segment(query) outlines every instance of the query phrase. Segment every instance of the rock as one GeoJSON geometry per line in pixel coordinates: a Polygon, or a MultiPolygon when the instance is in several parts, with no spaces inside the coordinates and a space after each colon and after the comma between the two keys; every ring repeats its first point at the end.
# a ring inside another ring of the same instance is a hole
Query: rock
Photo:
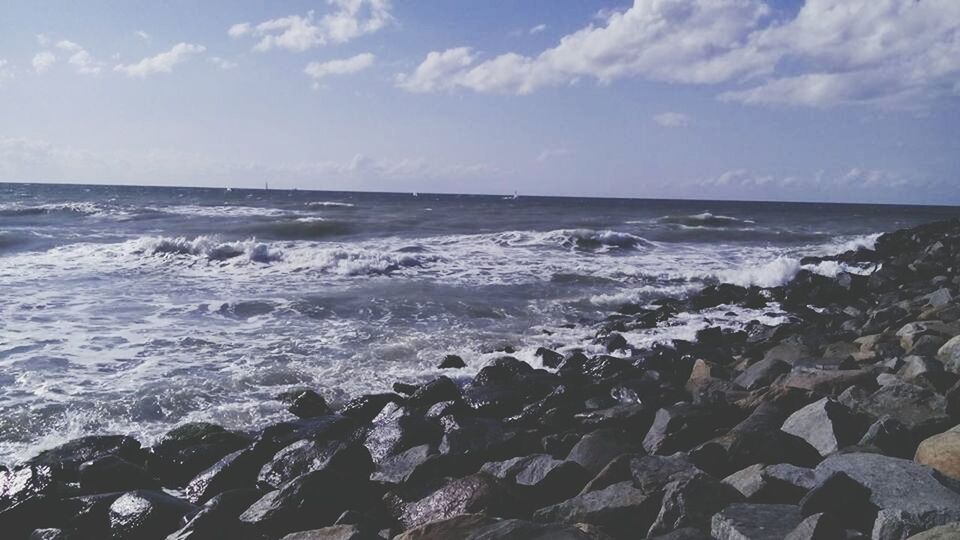
{"type": "Polygon", "coordinates": [[[440,435],[440,427],[427,421],[423,417],[395,404],[388,404],[378,416],[373,420],[373,424],[366,436],[364,443],[374,461],[378,462],[389,456],[394,455],[417,445],[424,444],[436,443],[440,435]]]}
{"type": "Polygon", "coordinates": [[[526,506],[516,493],[508,484],[485,473],[478,473],[452,481],[420,500],[404,505],[398,520],[404,529],[416,527],[429,522],[450,518],[459,514],[472,513],[484,513],[491,516],[502,517],[516,517],[524,514],[526,506]]]}
{"type": "Polygon", "coordinates": [[[960,374],[960,334],[950,339],[939,348],[936,354],[937,359],[943,364],[946,369],[954,373],[960,374]]]}
{"type": "Polygon", "coordinates": [[[937,335],[925,334],[916,339],[910,348],[905,349],[907,353],[918,355],[934,355],[947,342],[947,338],[937,335]]]}
{"type": "Polygon", "coordinates": [[[27,540],[71,540],[72,536],[70,533],[58,528],[46,528],[44,529],[38,529],[33,531],[27,540]]]}
{"type": "Polygon", "coordinates": [[[659,494],[647,494],[633,487],[632,482],[626,481],[611,485],[603,489],[582,494],[557,504],[536,510],[533,515],[534,522],[560,522],[570,524],[583,522],[599,526],[606,532],[615,537],[628,537],[648,530],[658,513],[661,500],[659,494]]]}
{"type": "Polygon", "coordinates": [[[878,418],[888,416],[897,420],[909,428],[918,439],[940,432],[949,427],[951,421],[946,412],[945,398],[928,389],[907,383],[895,383],[880,388],[865,398],[854,400],[854,408],[878,418]]]}
{"type": "Polygon", "coordinates": [[[540,347],[535,351],[535,356],[541,359],[544,366],[545,367],[553,369],[558,367],[564,359],[563,355],[550,349],[544,347],[540,347]]]}
{"type": "Polygon", "coordinates": [[[504,356],[495,359],[479,371],[474,378],[474,385],[479,386],[493,386],[513,384],[521,382],[525,376],[530,375],[534,370],[530,365],[513,357],[508,356],[504,356]]]}
{"type": "Polygon", "coordinates": [[[819,397],[828,396],[836,396],[848,388],[857,385],[862,385],[876,387],[875,374],[871,369],[849,370],[816,370],[794,369],[777,383],[786,387],[809,391],[819,397]]]}
{"type": "Polygon", "coordinates": [[[380,394],[369,394],[358,397],[350,401],[340,409],[339,413],[344,416],[350,417],[362,422],[368,422],[372,420],[390,403],[402,403],[404,398],[394,393],[382,393],[380,394]]]}
{"type": "Polygon", "coordinates": [[[369,531],[366,531],[355,525],[336,525],[328,527],[306,531],[291,533],[282,537],[281,540],[382,540],[382,537],[369,531]]]}
{"type": "Polygon", "coordinates": [[[692,528],[683,528],[665,534],[652,537],[647,537],[651,540],[712,540],[711,536],[700,529],[692,528]]]}
{"type": "MultiPolygon", "coordinates": [[[[941,345],[954,336],[960,334],[960,326],[955,323],[945,323],[941,321],[920,321],[906,324],[896,332],[896,336],[900,338],[900,342],[901,346],[904,350],[909,352],[916,348],[921,339],[925,337],[932,337],[942,340],[941,345]]],[[[916,354],[926,354],[926,352],[919,352],[916,354]]]]}
{"type": "Polygon", "coordinates": [[[429,445],[419,445],[393,456],[387,457],[378,464],[375,471],[371,476],[372,481],[394,484],[401,484],[405,483],[415,474],[419,467],[423,466],[431,456],[436,455],[436,451],[429,445]]]}
{"type": "Polygon", "coordinates": [[[146,470],[116,456],[112,455],[107,455],[81,465],[79,469],[79,481],[81,489],[86,493],[101,493],[122,491],[145,490],[155,490],[160,489],[160,484],[146,470]]]}
{"type": "Polygon", "coordinates": [[[928,438],[922,441],[917,448],[914,460],[918,463],[931,467],[947,477],[960,481],[960,432],[956,428],[928,438]]]}
{"type": "Polygon", "coordinates": [[[873,527],[873,537],[878,540],[902,538],[932,527],[960,520],[960,494],[943,484],[932,469],[910,461],[874,454],[855,453],[851,454],[836,454],[829,457],[816,468],[817,475],[824,478],[841,471],[870,491],[870,503],[880,509],[873,527]]]}
{"type": "Polygon", "coordinates": [[[130,437],[118,435],[81,437],[49,450],[44,451],[27,461],[26,465],[48,466],[55,479],[61,479],[65,481],[76,481],[79,467],[83,463],[109,455],[114,455],[136,464],[142,462],[144,457],[139,442],[130,437]]]}
{"type": "Polygon", "coordinates": [[[503,459],[514,456],[521,452],[524,443],[516,432],[505,427],[502,422],[493,419],[465,417],[458,419],[451,415],[442,418],[441,423],[444,433],[438,449],[441,454],[450,455],[464,455],[468,457],[479,457],[483,459],[479,464],[489,459],[503,459]]]}
{"type": "Polygon", "coordinates": [[[634,453],[641,450],[640,444],[626,431],[615,429],[601,429],[585,435],[575,444],[566,457],[568,461],[576,462],[592,474],[598,474],[613,458],[626,453],[634,453]]]}
{"type": "Polygon", "coordinates": [[[729,424],[729,419],[719,412],[716,407],[700,406],[685,403],[681,403],[657,411],[652,425],[643,440],[643,449],[652,454],[666,455],[679,451],[688,449],[711,438],[718,430],[729,424]]]}
{"type": "Polygon", "coordinates": [[[847,538],[846,533],[837,520],[830,513],[818,513],[807,517],[792,531],[783,540],[834,540],[847,538]]]}
{"type": "Polygon", "coordinates": [[[228,490],[254,487],[259,471],[269,456],[262,451],[254,448],[248,448],[229,454],[191,480],[185,488],[185,492],[189,500],[196,505],[204,503],[214,496],[228,490]]]}
{"type": "Polygon", "coordinates": [[[612,333],[597,339],[597,342],[603,345],[608,352],[613,352],[619,350],[623,350],[629,347],[628,343],[624,336],[618,333],[612,333]]]}
{"type": "Polygon", "coordinates": [[[551,540],[605,540],[609,538],[601,533],[584,531],[589,527],[576,527],[553,523],[543,524],[515,519],[500,519],[478,514],[464,514],[442,520],[434,521],[406,531],[393,539],[396,540],[434,540],[451,539],[474,540],[510,539],[551,540]]]}
{"type": "Polygon", "coordinates": [[[823,398],[795,412],[786,420],[781,428],[785,432],[800,437],[816,448],[822,456],[826,456],[837,451],[841,448],[858,442],[863,435],[867,428],[867,420],[832,398],[823,398]]]}
{"type": "Polygon", "coordinates": [[[799,507],[793,505],[736,503],[729,506],[712,517],[711,524],[711,535],[717,540],[782,540],[800,524],[802,517],[799,507]]]}
{"type": "Polygon", "coordinates": [[[669,482],[665,487],[662,503],[658,516],[647,533],[651,536],[668,532],[685,527],[707,528],[712,515],[732,503],[742,501],[743,497],[736,489],[715,479],[704,473],[698,473],[669,482]]]}
{"type": "Polygon", "coordinates": [[[339,474],[335,471],[327,469],[308,473],[298,477],[276,490],[268,493],[254,503],[239,516],[239,520],[250,525],[262,534],[278,536],[295,531],[318,528],[332,525],[339,515],[349,509],[364,507],[371,496],[368,484],[339,474]]]}
{"type": "Polygon", "coordinates": [[[878,448],[886,455],[899,458],[910,459],[915,454],[916,442],[908,427],[890,416],[883,416],[869,427],[859,442],[858,446],[872,446],[878,448]]]}
{"type": "Polygon", "coordinates": [[[327,415],[332,413],[332,411],[323,397],[314,391],[310,390],[304,390],[295,392],[290,395],[282,396],[280,400],[291,403],[287,410],[299,418],[310,418],[327,415]]]}
{"type": "Polygon", "coordinates": [[[748,390],[753,390],[770,385],[777,378],[791,370],[791,365],[785,361],[775,358],[766,358],[750,366],[733,381],[738,385],[748,390]]]}
{"type": "Polygon", "coordinates": [[[591,474],[579,464],[573,461],[557,460],[547,454],[537,454],[499,462],[491,462],[484,465],[481,471],[506,481],[533,489],[537,508],[564,500],[577,494],[591,478],[591,474]]]}
{"type": "Polygon", "coordinates": [[[765,465],[755,464],[724,478],[723,482],[735,488],[750,502],[757,502],[777,504],[797,504],[805,494],[816,485],[816,477],[813,470],[786,464],[765,465]]]}
{"type": "Polygon", "coordinates": [[[438,402],[453,401],[458,401],[462,398],[460,391],[456,384],[448,377],[441,376],[421,386],[411,395],[406,404],[411,407],[415,407],[428,408],[438,402]]]}
{"type": "Polygon", "coordinates": [[[840,509],[839,516],[843,527],[864,531],[870,531],[876,519],[878,509],[870,499],[870,490],[842,472],[834,472],[823,478],[819,479],[816,486],[807,493],[800,502],[802,513],[807,516],[824,512],[835,512],[840,509]]]}
{"type": "Polygon", "coordinates": [[[462,368],[466,367],[466,364],[461,357],[457,355],[449,354],[444,357],[444,358],[438,366],[439,369],[455,369],[462,368]]]}
{"type": "Polygon", "coordinates": [[[246,524],[239,521],[238,516],[251,505],[263,496],[263,492],[255,489],[228,490],[214,497],[200,508],[198,512],[190,518],[184,526],[177,531],[169,535],[165,540],[203,540],[215,538],[229,538],[233,540],[254,540],[256,536],[246,524]]]}
{"type": "Polygon", "coordinates": [[[185,501],[159,491],[140,490],[127,493],[116,499],[109,507],[109,518],[111,538],[118,540],[143,540],[162,539],[179,527],[181,518],[197,510],[195,506],[185,501]]]}
{"type": "Polygon", "coordinates": [[[367,449],[362,445],[350,442],[337,441],[301,440],[281,450],[261,468],[257,480],[259,485],[275,489],[303,474],[329,468],[349,478],[363,480],[368,479],[373,469],[372,459],[367,449]]]}
{"type": "Polygon", "coordinates": [[[252,441],[249,437],[237,433],[229,432],[220,426],[204,422],[197,422],[182,425],[170,431],[151,449],[147,459],[147,469],[166,484],[174,486],[181,486],[201,472],[208,468],[227,455],[248,446],[252,441]]]}
{"type": "Polygon", "coordinates": [[[920,533],[910,536],[908,540],[955,540],[960,537],[960,522],[952,523],[932,528],[920,533]]]}
{"type": "Polygon", "coordinates": [[[29,499],[48,494],[52,494],[63,489],[61,484],[54,480],[50,467],[45,466],[26,466],[11,470],[0,471],[0,512],[17,505],[29,499]]]}
{"type": "Polygon", "coordinates": [[[939,308],[948,305],[953,299],[953,297],[949,290],[942,287],[922,297],[927,301],[925,307],[939,308]]]}
{"type": "Polygon", "coordinates": [[[804,358],[814,355],[807,347],[794,343],[780,343],[769,349],[764,355],[763,361],[769,361],[780,360],[791,365],[804,358]]]}

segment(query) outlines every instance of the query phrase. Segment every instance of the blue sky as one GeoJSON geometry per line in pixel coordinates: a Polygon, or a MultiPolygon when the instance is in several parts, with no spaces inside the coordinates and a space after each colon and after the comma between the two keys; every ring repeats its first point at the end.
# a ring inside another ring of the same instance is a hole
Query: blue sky
{"type": "Polygon", "coordinates": [[[7,1],[0,9],[0,180],[215,186],[258,186],[366,190],[782,200],[960,203],[960,3],[955,0],[638,0],[634,2],[543,0],[454,1],[352,0],[277,2],[7,1]]]}

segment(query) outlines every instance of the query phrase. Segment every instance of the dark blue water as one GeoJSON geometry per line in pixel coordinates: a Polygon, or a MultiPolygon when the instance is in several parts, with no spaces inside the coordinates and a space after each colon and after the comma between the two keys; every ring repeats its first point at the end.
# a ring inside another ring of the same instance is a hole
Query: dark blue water
{"type": "MultiPolygon", "coordinates": [[[[104,431],[131,433],[148,440],[180,422],[204,419],[244,429],[284,418],[287,413],[271,398],[285,389],[309,385],[335,402],[361,392],[386,389],[394,381],[430,378],[443,354],[459,353],[469,365],[457,374],[470,375],[495,355],[493,348],[510,343],[518,356],[536,364],[532,352],[541,345],[562,349],[584,345],[590,328],[567,326],[599,319],[626,302],[647,302],[666,295],[681,295],[713,281],[775,286],[795,274],[802,255],[871,245],[876,233],[960,214],[958,208],[886,206],[392,194],[174,188],[0,184],[0,461],[12,461],[73,436],[104,431]]],[[[625,336],[636,346],[691,335],[706,324],[735,326],[754,318],[775,324],[778,313],[721,308],[705,314],[683,316],[669,326],[625,336]]],[[[841,268],[826,263],[813,270],[830,275],[841,268]]]]}

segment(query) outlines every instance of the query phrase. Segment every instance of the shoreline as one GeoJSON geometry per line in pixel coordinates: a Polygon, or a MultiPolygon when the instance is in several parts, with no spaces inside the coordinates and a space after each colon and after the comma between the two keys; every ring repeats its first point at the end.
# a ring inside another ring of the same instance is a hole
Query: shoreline
{"type": "MultiPolygon", "coordinates": [[[[395,392],[360,396],[334,412],[316,391],[295,391],[279,397],[299,419],[247,434],[204,423],[180,425],[149,449],[123,435],[85,437],[44,452],[11,470],[0,469],[0,527],[14,538],[277,539],[298,531],[318,530],[289,538],[465,538],[486,533],[490,537],[638,538],[832,538],[843,537],[902,538],[960,520],[960,431],[951,431],[960,419],[960,219],[882,234],[873,249],[802,259],[801,265],[828,263],[875,267],[868,276],[839,271],[831,278],[802,269],[785,285],[767,288],[717,284],[680,299],[662,298],[652,308],[630,303],[598,325],[593,343],[614,354],[628,345],[620,332],[653,328],[679,313],[736,305],[759,310],[775,301],[791,320],[776,326],[749,323],[743,331],[703,328],[695,339],[615,355],[560,354],[542,347],[536,354],[551,371],[535,368],[505,353],[467,380],[442,377],[421,385],[394,384],[395,392]]],[[[456,368],[458,358],[437,359],[456,368]]]]}

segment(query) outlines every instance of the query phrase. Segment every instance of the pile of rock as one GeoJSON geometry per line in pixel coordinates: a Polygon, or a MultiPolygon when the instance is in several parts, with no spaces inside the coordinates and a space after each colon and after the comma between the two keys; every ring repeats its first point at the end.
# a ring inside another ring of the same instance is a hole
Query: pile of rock
{"type": "MultiPolygon", "coordinates": [[[[618,355],[559,354],[546,348],[537,352],[549,370],[536,368],[508,355],[495,359],[469,381],[441,377],[422,385],[398,384],[395,393],[365,395],[334,409],[310,390],[283,395],[297,419],[246,434],[203,423],[181,425],[149,449],[125,436],[86,437],[42,453],[0,475],[0,530],[4,539],[282,539],[612,538],[727,539],[948,538],[960,531],[960,355],[960,222],[951,220],[881,236],[874,251],[846,252],[829,260],[875,267],[868,276],[841,272],[833,279],[802,270],[787,286],[765,289],[716,285],[688,298],[660,300],[656,306],[627,306],[597,327],[596,341],[618,355]],[[659,325],[677,313],[734,304],[760,308],[775,301],[791,312],[791,321],[773,328],[755,322],[739,333],[709,327],[694,341],[633,351],[620,332],[659,325]]],[[[447,357],[445,366],[462,366],[456,357],[447,357]]]]}

